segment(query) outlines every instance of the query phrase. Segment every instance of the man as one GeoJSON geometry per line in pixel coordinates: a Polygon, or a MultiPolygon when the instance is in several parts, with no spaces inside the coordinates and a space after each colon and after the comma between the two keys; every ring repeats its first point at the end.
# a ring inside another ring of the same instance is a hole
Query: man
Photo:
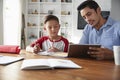
{"type": "Polygon", "coordinates": [[[77,10],[79,11],[81,15],[88,24],[85,26],[82,37],[80,41],[80,44],[100,44],[101,46],[101,48],[90,47],[90,50],[96,50],[93,52],[89,52],[87,53],[91,55],[91,57],[93,57],[99,59],[113,59],[113,46],[116,45],[120,45],[120,22],[118,22],[110,18],[111,17],[103,18],[103,16],[101,14],[101,10],[100,6],[94,1],[92,0],[88,0],[86,1],[85,1],[78,6],[77,10]]]}

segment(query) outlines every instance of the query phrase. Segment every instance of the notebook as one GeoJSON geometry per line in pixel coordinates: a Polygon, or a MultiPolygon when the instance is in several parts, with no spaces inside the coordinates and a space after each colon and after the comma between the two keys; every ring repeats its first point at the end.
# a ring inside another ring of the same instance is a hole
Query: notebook
{"type": "Polygon", "coordinates": [[[4,56],[0,55],[0,65],[5,65],[15,62],[19,61],[24,59],[24,57],[20,57],[8,56],[4,56]]]}
{"type": "Polygon", "coordinates": [[[70,44],[68,50],[68,57],[82,58],[92,58],[88,53],[89,50],[90,52],[89,47],[100,47],[102,45],[94,45],[84,44],[86,45],[82,44],[70,44]]]}

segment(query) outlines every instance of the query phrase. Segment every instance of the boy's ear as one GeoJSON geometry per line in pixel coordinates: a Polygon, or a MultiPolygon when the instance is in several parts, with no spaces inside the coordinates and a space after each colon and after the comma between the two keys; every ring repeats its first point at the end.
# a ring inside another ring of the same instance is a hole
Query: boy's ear
{"type": "Polygon", "coordinates": [[[46,26],[44,24],[44,30],[46,30],[46,26]]]}
{"type": "Polygon", "coordinates": [[[61,27],[60,23],[59,25],[59,29],[61,27]]]}
{"type": "Polygon", "coordinates": [[[60,23],[59,26],[60,27],[61,27],[60,23]]]}
{"type": "Polygon", "coordinates": [[[44,29],[45,30],[46,30],[45,26],[44,29]]]}

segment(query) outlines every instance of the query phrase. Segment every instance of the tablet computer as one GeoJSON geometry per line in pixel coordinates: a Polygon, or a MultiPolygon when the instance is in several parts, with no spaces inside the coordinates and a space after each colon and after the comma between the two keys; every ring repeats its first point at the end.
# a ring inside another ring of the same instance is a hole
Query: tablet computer
{"type": "Polygon", "coordinates": [[[101,45],[97,45],[85,44],[70,44],[68,50],[68,57],[82,58],[92,58],[88,53],[89,50],[90,52],[89,47],[101,47],[101,45]]]}

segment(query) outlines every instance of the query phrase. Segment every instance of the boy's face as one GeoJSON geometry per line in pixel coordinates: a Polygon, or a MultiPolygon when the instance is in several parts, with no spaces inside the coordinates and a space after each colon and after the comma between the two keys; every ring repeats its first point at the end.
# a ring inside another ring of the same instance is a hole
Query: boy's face
{"type": "Polygon", "coordinates": [[[59,31],[60,27],[59,23],[55,20],[49,20],[51,21],[47,21],[45,25],[45,29],[50,37],[54,37],[57,36],[59,31]]]}
{"type": "Polygon", "coordinates": [[[86,7],[80,11],[81,15],[87,23],[93,26],[93,27],[97,27],[97,25],[98,25],[100,21],[100,17],[101,13],[100,8],[97,8],[96,12],[94,9],[90,9],[89,7],[86,7]]]}

